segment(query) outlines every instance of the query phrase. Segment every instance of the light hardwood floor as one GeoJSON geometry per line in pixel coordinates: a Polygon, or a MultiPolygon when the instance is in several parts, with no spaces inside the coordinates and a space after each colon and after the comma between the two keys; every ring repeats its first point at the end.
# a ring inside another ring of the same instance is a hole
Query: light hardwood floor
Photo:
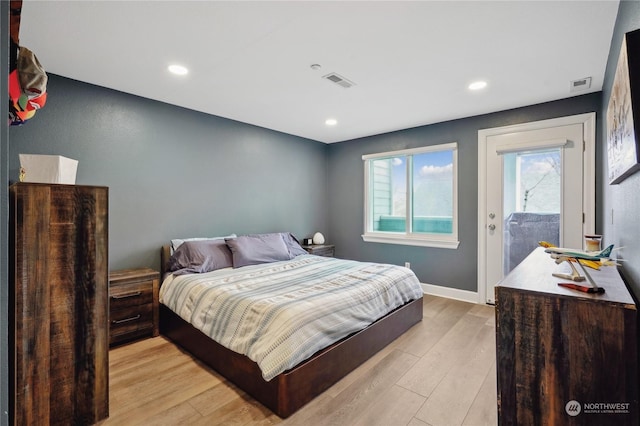
{"type": "Polygon", "coordinates": [[[424,302],[424,320],[285,421],[279,418],[213,371],[200,363],[163,337],[147,339],[110,350],[110,417],[99,425],[213,425],[222,424],[245,425],[251,424],[316,425],[408,425],[412,426],[463,425],[483,426],[497,424],[496,400],[495,336],[494,308],[425,295],[424,302]]]}

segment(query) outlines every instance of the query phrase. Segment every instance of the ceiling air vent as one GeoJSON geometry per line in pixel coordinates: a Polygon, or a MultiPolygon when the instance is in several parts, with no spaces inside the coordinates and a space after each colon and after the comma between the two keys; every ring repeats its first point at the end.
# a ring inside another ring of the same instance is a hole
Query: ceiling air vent
{"type": "Polygon", "coordinates": [[[587,77],[585,78],[573,81],[570,84],[570,92],[579,92],[584,91],[590,88],[591,84],[591,77],[587,77]]]}
{"type": "Polygon", "coordinates": [[[355,85],[355,83],[335,73],[331,73],[324,76],[322,77],[329,81],[334,83],[344,88],[349,88],[355,85]]]}

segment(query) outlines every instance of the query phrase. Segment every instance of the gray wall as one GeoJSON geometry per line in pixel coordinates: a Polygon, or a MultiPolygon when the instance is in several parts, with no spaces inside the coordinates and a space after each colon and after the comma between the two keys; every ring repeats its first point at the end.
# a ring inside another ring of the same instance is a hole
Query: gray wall
{"type": "MultiPolygon", "coordinates": [[[[477,291],[477,258],[478,152],[477,148],[478,130],[583,113],[599,111],[601,103],[600,92],[568,99],[507,111],[419,127],[330,145],[328,177],[329,202],[328,223],[332,242],[336,244],[336,256],[362,260],[391,263],[402,265],[408,261],[421,282],[470,291],[477,291]],[[459,181],[458,186],[459,212],[459,246],[458,250],[405,246],[363,242],[361,236],[364,230],[363,197],[364,176],[362,155],[444,143],[458,142],[459,181]]],[[[598,115],[597,126],[601,125],[598,115]]]]}
{"type": "MultiPolygon", "coordinates": [[[[617,185],[610,185],[605,177],[602,182],[603,199],[598,203],[599,213],[603,219],[603,226],[602,231],[607,244],[614,244],[622,249],[617,252],[618,257],[624,260],[621,268],[623,275],[637,298],[640,298],[640,171],[617,185]]],[[[618,15],[608,60],[603,88],[601,115],[605,118],[622,40],[625,33],[640,28],[640,1],[621,1],[619,8],[618,15]]],[[[606,177],[607,162],[606,143],[600,145],[601,153],[598,168],[603,171],[606,177]]],[[[604,125],[599,127],[602,140],[606,140],[606,120],[604,125]]],[[[634,125],[639,126],[640,122],[634,125]]]]}
{"type": "Polygon", "coordinates": [[[56,76],[49,75],[47,105],[27,125],[10,128],[10,180],[18,180],[19,153],[55,154],[79,160],[77,184],[109,186],[110,195],[109,222],[110,269],[146,266],[159,268],[159,248],[172,238],[280,231],[290,231],[302,239],[317,231],[326,232],[326,145],[321,143],[193,111],[56,76]]]}

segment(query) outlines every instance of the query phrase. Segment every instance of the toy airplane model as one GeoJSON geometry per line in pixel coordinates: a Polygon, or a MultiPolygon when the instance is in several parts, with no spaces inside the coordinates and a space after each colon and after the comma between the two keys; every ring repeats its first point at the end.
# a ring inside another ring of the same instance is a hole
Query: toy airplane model
{"type": "Polygon", "coordinates": [[[598,269],[601,262],[610,262],[610,258],[614,245],[609,246],[603,250],[591,252],[564,248],[559,248],[547,243],[542,242],[539,244],[545,247],[545,252],[550,254],[557,264],[565,261],[569,264],[572,274],[553,273],[552,275],[557,277],[579,282],[587,280],[591,286],[568,283],[558,283],[559,286],[569,288],[588,293],[604,293],[604,289],[598,286],[582,264],[587,262],[587,265],[598,269]],[[581,276],[571,262],[577,262],[584,272],[585,276],[581,276]],[[590,265],[592,262],[595,266],[590,265]]]}
{"type": "Polygon", "coordinates": [[[572,249],[555,247],[546,247],[545,252],[550,254],[552,258],[570,258],[586,260],[593,261],[609,260],[614,246],[615,245],[611,245],[601,251],[591,252],[572,249]]]}
{"type": "Polygon", "coordinates": [[[589,251],[582,251],[574,249],[559,248],[552,244],[545,241],[540,241],[539,245],[545,248],[545,252],[551,255],[552,258],[556,259],[557,263],[568,259],[569,261],[576,262],[596,270],[599,270],[601,266],[617,265],[617,263],[610,258],[613,249],[613,245],[610,246],[601,251],[597,251],[593,252],[589,251]]]}

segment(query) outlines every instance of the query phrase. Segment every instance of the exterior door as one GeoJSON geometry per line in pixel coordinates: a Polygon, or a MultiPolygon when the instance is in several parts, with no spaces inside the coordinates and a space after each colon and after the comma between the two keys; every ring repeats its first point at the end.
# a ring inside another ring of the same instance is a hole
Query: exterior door
{"type": "Polygon", "coordinates": [[[594,189],[592,168],[593,146],[586,150],[585,123],[582,119],[570,120],[566,118],[522,125],[517,128],[489,129],[480,139],[479,156],[484,164],[480,164],[479,202],[479,292],[483,283],[484,303],[494,303],[494,286],[544,240],[559,246],[583,248],[584,233],[593,233],[593,195],[594,189]]]}

